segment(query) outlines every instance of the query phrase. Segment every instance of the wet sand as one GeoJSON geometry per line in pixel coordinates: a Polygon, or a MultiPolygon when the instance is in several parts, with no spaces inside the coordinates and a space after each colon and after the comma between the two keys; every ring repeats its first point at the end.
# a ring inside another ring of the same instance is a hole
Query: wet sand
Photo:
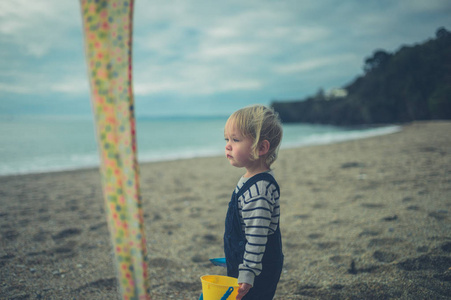
{"type": "MultiPolygon", "coordinates": [[[[281,226],[284,244],[285,264],[275,299],[451,299],[451,122],[418,122],[403,126],[403,131],[387,135],[335,144],[282,150],[274,168],[281,190],[281,226]]],[[[0,177],[0,299],[116,299],[118,294],[98,169],[64,172],[0,177]]],[[[152,299],[198,299],[201,289],[200,276],[208,274],[225,275],[225,269],[211,265],[208,258],[223,257],[222,244],[223,223],[231,192],[243,171],[230,166],[225,158],[214,157],[145,164],[141,164],[141,184],[145,216],[145,226],[149,256],[152,299]]]]}

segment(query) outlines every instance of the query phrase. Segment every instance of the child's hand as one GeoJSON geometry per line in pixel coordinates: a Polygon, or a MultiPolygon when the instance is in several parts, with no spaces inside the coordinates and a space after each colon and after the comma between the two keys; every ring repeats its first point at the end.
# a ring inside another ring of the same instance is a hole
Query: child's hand
{"type": "Polygon", "coordinates": [[[236,300],[241,300],[249,291],[252,287],[252,285],[245,283],[240,283],[239,286],[240,286],[238,292],[238,296],[237,294],[236,300]]]}

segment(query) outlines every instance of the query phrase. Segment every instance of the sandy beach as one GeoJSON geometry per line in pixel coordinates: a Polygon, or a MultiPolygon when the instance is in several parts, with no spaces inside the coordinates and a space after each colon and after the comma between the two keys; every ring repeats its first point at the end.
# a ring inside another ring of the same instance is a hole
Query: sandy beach
{"type": "MultiPolygon", "coordinates": [[[[417,122],[404,125],[402,131],[387,135],[334,144],[282,150],[274,168],[281,190],[281,227],[284,244],[285,264],[275,299],[451,299],[451,122],[417,122]]],[[[76,171],[0,177],[0,299],[118,299],[118,292],[98,168],[76,171]]],[[[224,157],[211,157],[145,164],[141,164],[141,187],[145,217],[145,226],[149,256],[152,299],[198,299],[201,292],[200,276],[208,274],[225,275],[225,269],[211,264],[208,258],[223,257],[222,237],[227,206],[231,193],[243,171],[232,167],[224,157]]]]}

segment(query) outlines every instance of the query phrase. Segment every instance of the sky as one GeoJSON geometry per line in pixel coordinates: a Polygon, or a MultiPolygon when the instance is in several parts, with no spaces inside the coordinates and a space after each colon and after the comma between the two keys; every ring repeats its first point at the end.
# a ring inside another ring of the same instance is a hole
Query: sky
{"type": "MultiPolygon", "coordinates": [[[[442,26],[451,31],[451,0],[382,0],[378,1],[314,0],[241,0],[219,1],[197,0],[136,0],[133,24],[133,84],[136,112],[137,116],[178,115],[227,115],[241,107],[257,103],[269,105],[273,101],[298,100],[316,94],[320,88],[326,91],[345,86],[363,73],[364,60],[379,49],[395,53],[402,45],[414,45],[435,37],[436,30],[442,26]]],[[[0,115],[34,114],[55,115],[91,115],[90,95],[84,49],[80,3],[76,0],[0,1],[0,115]]]]}

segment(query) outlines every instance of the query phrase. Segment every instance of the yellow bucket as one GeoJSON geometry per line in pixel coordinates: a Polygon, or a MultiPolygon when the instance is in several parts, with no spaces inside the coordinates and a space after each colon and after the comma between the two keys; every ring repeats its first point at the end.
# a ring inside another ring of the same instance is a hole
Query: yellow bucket
{"type": "Polygon", "coordinates": [[[226,276],[214,275],[205,275],[201,277],[203,296],[203,300],[220,300],[228,290],[231,287],[233,287],[233,291],[227,299],[234,300],[238,294],[238,290],[239,286],[237,282],[237,278],[230,277],[226,276]]]}

